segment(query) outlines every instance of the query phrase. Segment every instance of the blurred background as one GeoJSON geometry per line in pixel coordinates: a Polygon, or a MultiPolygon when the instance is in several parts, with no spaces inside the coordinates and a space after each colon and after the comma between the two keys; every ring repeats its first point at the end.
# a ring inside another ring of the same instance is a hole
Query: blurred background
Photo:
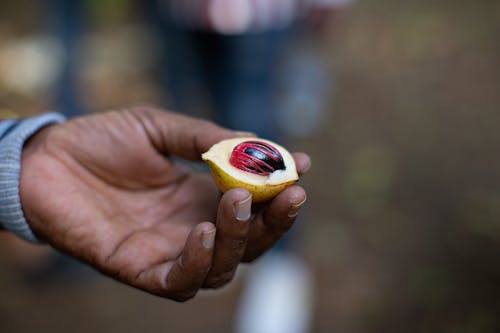
{"type": "MultiPolygon", "coordinates": [[[[316,74],[303,88],[283,86],[299,93],[320,81],[322,107],[312,104],[311,110],[326,109],[312,117],[302,112],[279,114],[277,120],[290,134],[286,141],[295,149],[310,152],[314,169],[301,181],[308,191],[307,218],[299,229],[304,238],[302,252],[314,274],[312,332],[500,332],[500,82],[500,2],[492,0],[462,1],[443,0],[433,1],[359,0],[336,14],[326,27],[325,33],[302,42],[324,62],[319,69],[329,75],[316,74]]],[[[64,34],[55,26],[50,1],[4,0],[0,6],[0,118],[34,115],[64,105],[71,112],[96,112],[138,104],[168,105],[169,96],[157,78],[157,45],[144,16],[133,1],[87,1],[86,18],[74,17],[69,21],[84,20],[85,29],[68,57],[64,34]],[[63,76],[76,77],[75,86],[59,86],[63,76]],[[76,95],[83,102],[72,105],[67,95],[76,95]],[[70,61],[78,63],[78,73],[68,71],[70,61]]],[[[128,332],[157,330],[175,332],[233,332],[235,311],[245,280],[245,267],[230,286],[218,292],[204,292],[188,303],[180,304],[150,296],[115,282],[82,267],[60,257],[54,272],[46,273],[47,247],[32,247],[2,233],[0,241],[0,332],[128,332]]],[[[280,67],[285,80],[302,63],[293,56],[302,53],[291,45],[280,67]]],[[[202,106],[209,103],[204,95],[195,96],[202,106]]],[[[298,104],[292,99],[282,103],[286,106],[298,104]]]]}

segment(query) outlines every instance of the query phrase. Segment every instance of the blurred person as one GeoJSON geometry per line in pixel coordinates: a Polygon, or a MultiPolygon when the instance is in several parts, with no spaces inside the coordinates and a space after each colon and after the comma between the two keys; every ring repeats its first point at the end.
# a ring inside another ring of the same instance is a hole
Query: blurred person
{"type": "Polygon", "coordinates": [[[317,64],[324,76],[313,74],[319,81],[310,80],[311,62],[320,63],[325,61],[320,55],[312,55],[321,52],[308,41],[312,35],[319,40],[325,33],[333,15],[342,7],[348,4],[351,0],[239,0],[235,1],[221,0],[202,0],[192,1],[170,0],[147,0],[149,16],[149,21],[155,24],[161,64],[157,73],[166,90],[167,101],[176,109],[195,115],[212,116],[218,122],[232,128],[256,132],[260,136],[276,140],[283,139],[283,135],[295,135],[276,122],[276,107],[282,108],[278,99],[287,98],[298,93],[288,88],[286,94],[277,95],[276,86],[284,80],[306,82],[316,87],[323,83],[321,99],[325,99],[325,91],[329,91],[330,84],[326,78],[329,71],[325,64],[317,64]],[[306,71],[296,67],[298,62],[308,62],[306,71]],[[207,114],[207,103],[212,105],[213,114],[207,114]],[[290,63],[286,70],[282,69],[284,63],[290,63]],[[297,54],[303,58],[296,62],[297,54]]]}
{"type": "MultiPolygon", "coordinates": [[[[293,223],[306,195],[303,189],[296,185],[288,188],[267,204],[252,208],[251,194],[246,189],[233,189],[221,196],[208,173],[195,172],[174,161],[174,157],[195,160],[214,143],[226,138],[237,137],[237,133],[206,121],[145,107],[139,107],[126,110],[76,118],[67,122],[61,114],[53,113],[22,120],[0,120],[0,187],[0,226],[31,242],[46,242],[58,250],[89,264],[105,274],[132,286],[153,294],[179,301],[190,299],[202,288],[217,288],[227,284],[241,261],[252,261],[268,249],[293,223]]],[[[308,169],[309,160],[306,154],[295,154],[299,174],[308,169]]]]}

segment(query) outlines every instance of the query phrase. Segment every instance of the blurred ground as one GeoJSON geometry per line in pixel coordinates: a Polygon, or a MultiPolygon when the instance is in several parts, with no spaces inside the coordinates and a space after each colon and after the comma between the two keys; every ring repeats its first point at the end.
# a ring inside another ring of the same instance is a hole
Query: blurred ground
{"type": "MultiPolygon", "coordinates": [[[[300,148],[311,153],[314,161],[313,172],[303,180],[309,194],[308,208],[310,217],[303,229],[307,236],[307,254],[317,274],[317,287],[314,332],[500,332],[500,264],[500,87],[500,4],[496,1],[424,1],[363,0],[337,20],[327,47],[338,85],[328,124],[322,133],[296,143],[300,148]]],[[[87,332],[168,330],[172,332],[231,332],[231,315],[242,283],[240,279],[224,292],[207,293],[187,304],[178,304],[149,296],[83,270],[81,279],[58,280],[34,286],[25,282],[7,252],[0,257],[0,332],[87,332]]],[[[134,51],[123,52],[130,44],[122,30],[138,24],[132,21],[122,29],[119,24],[104,24],[97,19],[94,34],[100,33],[101,42],[88,39],[89,45],[107,45],[122,53],[90,51],[89,72],[85,82],[85,96],[95,110],[146,102],[161,102],[159,90],[151,81],[147,66],[128,71],[128,64],[140,61],[134,51]]],[[[8,2],[0,15],[0,45],[32,36],[40,20],[36,6],[25,0],[8,2]]],[[[51,107],[46,89],[36,87],[26,93],[0,81],[0,113],[33,114],[51,107]]],[[[1,46],[0,61],[10,49],[1,46]]]]}

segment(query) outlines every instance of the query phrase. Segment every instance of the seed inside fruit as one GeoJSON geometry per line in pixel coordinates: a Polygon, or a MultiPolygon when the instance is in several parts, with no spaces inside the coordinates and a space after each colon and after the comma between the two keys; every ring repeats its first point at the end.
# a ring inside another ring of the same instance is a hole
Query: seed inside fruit
{"type": "Polygon", "coordinates": [[[246,141],[237,145],[233,150],[230,159],[230,164],[239,169],[247,172],[264,176],[270,175],[272,173],[277,170],[285,170],[285,165],[281,153],[274,147],[266,143],[258,141],[246,141]]]}

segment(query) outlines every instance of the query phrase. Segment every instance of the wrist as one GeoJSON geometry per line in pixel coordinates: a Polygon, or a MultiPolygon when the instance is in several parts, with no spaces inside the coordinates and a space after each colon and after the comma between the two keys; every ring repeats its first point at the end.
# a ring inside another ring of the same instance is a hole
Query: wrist
{"type": "Polygon", "coordinates": [[[26,222],[35,235],[40,221],[37,207],[42,206],[33,195],[34,186],[41,186],[43,177],[43,175],[39,172],[44,169],[40,167],[44,162],[44,156],[47,156],[46,148],[46,140],[48,135],[55,125],[51,124],[41,129],[26,141],[23,147],[21,158],[21,167],[19,179],[19,195],[22,209],[26,222]]]}
{"type": "Polygon", "coordinates": [[[64,121],[64,116],[54,113],[50,113],[39,116],[10,123],[8,131],[1,137],[0,144],[0,155],[2,158],[0,161],[0,182],[2,185],[2,190],[0,194],[0,224],[20,237],[31,242],[38,242],[38,240],[32,231],[25,218],[21,205],[20,190],[21,158],[26,142],[43,128],[51,124],[64,121]]]}

